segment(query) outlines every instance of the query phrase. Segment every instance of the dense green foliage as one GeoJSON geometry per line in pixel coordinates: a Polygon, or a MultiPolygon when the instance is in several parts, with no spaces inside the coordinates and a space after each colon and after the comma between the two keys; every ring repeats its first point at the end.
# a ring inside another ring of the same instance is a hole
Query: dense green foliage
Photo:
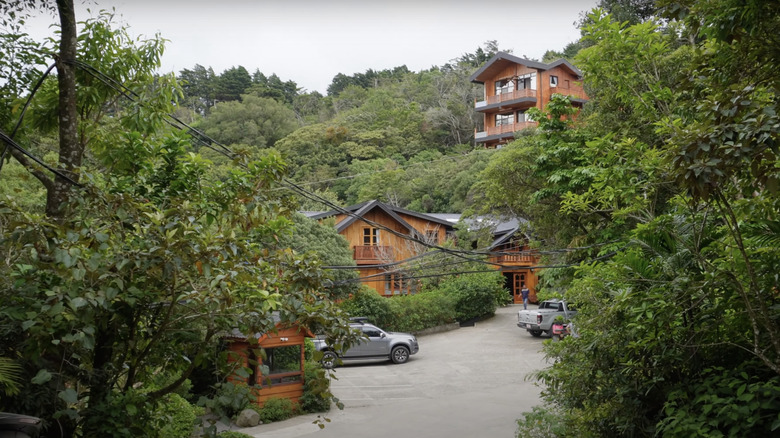
{"type": "MultiPolygon", "coordinates": [[[[0,401],[0,409],[43,417],[47,434],[61,431],[68,436],[154,436],[160,421],[156,413],[166,409],[166,395],[176,392],[198,367],[214,366],[208,372],[217,375],[226,360],[220,349],[220,335],[234,329],[249,333],[269,331],[278,321],[273,312],[284,322],[295,322],[349,339],[351,335],[336,308],[321,294],[323,277],[316,264],[279,245],[278,235],[287,234],[294,205],[287,192],[277,190],[287,167],[276,153],[268,153],[256,161],[241,159],[218,168],[196,153],[191,137],[164,124],[180,89],[172,77],[153,76],[163,49],[161,38],[138,42],[128,37],[125,28],[112,28],[110,16],[101,15],[83,25],[79,48],[77,68],[75,101],[81,117],[67,122],[77,136],[68,153],[86,153],[89,157],[78,170],[82,185],[60,190],[62,202],[52,210],[56,215],[44,216],[15,202],[18,197],[29,203],[22,189],[0,200],[0,302],[0,357],[12,359],[21,369],[0,401]],[[122,100],[125,93],[106,77],[124,84],[137,100],[122,100]],[[160,369],[164,369],[168,383],[159,385],[160,369]]],[[[45,138],[41,145],[52,145],[59,95],[65,89],[48,79],[34,99],[34,107],[16,139],[45,138]]],[[[20,161],[52,195],[51,178],[27,161],[20,161]]],[[[3,107],[3,121],[19,118],[19,106],[3,107]]],[[[1,64],[3,78],[15,64],[1,64]]],[[[65,154],[62,141],[54,154],[65,154]]]]}
{"type": "Polygon", "coordinates": [[[188,438],[192,436],[193,429],[196,424],[198,416],[203,414],[203,408],[193,406],[178,394],[172,393],[166,395],[162,400],[160,407],[155,413],[159,420],[158,436],[162,437],[179,438],[188,438]]]}
{"type": "Polygon", "coordinates": [[[329,411],[331,406],[331,399],[328,395],[328,391],[330,384],[330,377],[320,363],[312,360],[307,360],[304,364],[304,390],[303,394],[298,401],[301,411],[308,413],[316,413],[329,411]]]}
{"type": "MultiPolygon", "coordinates": [[[[293,225],[288,232],[279,235],[279,247],[290,248],[309,260],[318,259],[324,266],[355,266],[355,262],[352,256],[352,251],[344,237],[337,233],[332,223],[328,222],[322,223],[307,218],[303,215],[297,213],[292,216],[293,225]]],[[[327,287],[324,291],[333,299],[344,298],[358,290],[359,282],[349,281],[357,278],[357,270],[345,269],[326,271],[329,275],[327,282],[346,282],[337,286],[327,287]]]]}
{"type": "Polygon", "coordinates": [[[292,417],[295,413],[295,406],[292,401],[286,398],[272,397],[265,401],[262,408],[258,411],[260,415],[260,419],[264,424],[277,421],[281,421],[292,417]]]}
{"type": "Polygon", "coordinates": [[[363,288],[339,305],[351,317],[366,317],[376,325],[390,331],[417,332],[427,328],[493,315],[497,307],[505,304],[508,295],[503,287],[503,279],[499,273],[482,273],[484,274],[456,276],[442,280],[438,287],[431,287],[416,295],[394,297],[390,299],[381,296],[371,289],[363,288]]]}
{"type": "MultiPolygon", "coordinates": [[[[556,289],[581,306],[576,321],[580,336],[544,347],[554,365],[536,373],[544,388],[545,405],[520,419],[518,436],[770,436],[780,430],[780,342],[780,316],[777,297],[779,199],[777,195],[778,159],[777,75],[772,73],[779,64],[776,33],[768,30],[780,22],[780,10],[775,3],[715,0],[696,2],[662,1],[654,14],[667,14],[664,28],[640,19],[621,23],[597,11],[584,21],[584,37],[588,44],[575,60],[583,70],[591,102],[576,125],[552,127],[540,120],[542,135],[521,139],[496,156],[484,176],[490,205],[527,209],[534,225],[550,221],[558,228],[537,227],[538,237],[585,248],[564,255],[552,252],[547,259],[564,261],[583,256],[593,259],[574,268],[544,271],[547,289],[556,289]],[[542,176],[516,198],[496,196],[499,187],[518,183],[497,178],[512,173],[542,176]]],[[[561,121],[550,107],[551,121],[561,121]]]]}
{"type": "MultiPolygon", "coordinates": [[[[473,110],[473,102],[482,96],[482,88],[467,81],[473,70],[499,50],[495,42],[488,42],[485,47],[464,55],[443,66],[412,73],[405,66],[383,71],[369,70],[351,75],[337,74],[328,90],[328,96],[302,91],[289,81],[284,83],[274,75],[267,78],[258,71],[251,77],[232,69],[219,75],[199,65],[181,72],[179,78],[184,84],[184,100],[189,103],[198,127],[217,140],[236,148],[245,148],[251,156],[257,148],[274,148],[282,153],[292,170],[292,178],[342,205],[377,199],[402,207],[424,212],[461,211],[467,209],[469,192],[477,173],[484,167],[487,156],[467,153],[472,149],[473,133],[482,118],[473,110]],[[243,78],[235,96],[214,105],[217,84],[233,76],[243,78]]],[[[325,210],[330,209],[321,204],[308,209],[325,210]]]]}

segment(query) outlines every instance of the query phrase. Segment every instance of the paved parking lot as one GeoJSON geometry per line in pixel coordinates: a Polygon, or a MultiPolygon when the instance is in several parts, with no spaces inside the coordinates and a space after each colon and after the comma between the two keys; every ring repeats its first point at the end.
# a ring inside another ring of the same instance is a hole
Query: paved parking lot
{"type": "Polygon", "coordinates": [[[530,380],[525,380],[528,373],[546,366],[540,347],[546,337],[534,338],[515,325],[518,306],[509,306],[498,310],[495,317],[457,330],[420,337],[420,352],[403,365],[394,365],[387,361],[351,363],[336,369],[336,378],[332,384],[333,393],[346,405],[344,410],[333,409],[324,415],[331,420],[322,431],[313,423],[317,415],[305,415],[282,422],[240,430],[256,437],[290,438],[297,437],[397,437],[401,434],[410,437],[514,437],[518,415],[539,403],[539,388],[530,380]]]}

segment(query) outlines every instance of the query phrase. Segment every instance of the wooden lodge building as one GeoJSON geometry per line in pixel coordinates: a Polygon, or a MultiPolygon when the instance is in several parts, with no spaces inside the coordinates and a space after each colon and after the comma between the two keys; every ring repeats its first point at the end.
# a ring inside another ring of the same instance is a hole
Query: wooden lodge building
{"type": "MultiPolygon", "coordinates": [[[[345,207],[343,211],[311,212],[301,212],[313,220],[335,219],[335,228],[348,242],[353,251],[353,255],[362,283],[386,297],[416,293],[420,283],[396,268],[399,263],[422,254],[429,248],[424,244],[441,245],[448,239],[454,238],[454,230],[460,219],[460,214],[424,214],[392,206],[376,200],[345,207]],[[413,237],[425,244],[412,241],[409,237],[413,237]]],[[[517,220],[506,222],[483,219],[478,226],[488,226],[494,239],[489,248],[489,261],[501,271],[505,279],[505,287],[512,295],[515,303],[522,303],[520,292],[523,286],[528,286],[531,291],[531,301],[536,302],[537,276],[532,267],[538,265],[538,256],[529,250],[527,236],[521,231],[521,222],[517,220]]]]}
{"type": "Polygon", "coordinates": [[[475,110],[483,114],[483,131],[475,132],[475,142],[489,148],[496,148],[513,140],[516,132],[537,124],[526,116],[526,111],[533,107],[543,110],[554,93],[571,96],[572,104],[580,108],[588,99],[582,84],[582,72],[564,59],[547,64],[522,58],[503,52],[498,52],[470,77],[471,82],[484,85],[484,100],[475,102],[475,110]]]}

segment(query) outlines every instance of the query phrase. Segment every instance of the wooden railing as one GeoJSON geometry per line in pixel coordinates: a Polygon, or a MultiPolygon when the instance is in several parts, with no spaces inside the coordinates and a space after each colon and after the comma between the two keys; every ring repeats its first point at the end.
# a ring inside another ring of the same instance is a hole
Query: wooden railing
{"type": "Polygon", "coordinates": [[[379,261],[387,259],[392,259],[393,252],[393,248],[389,246],[354,246],[353,259],[356,261],[379,261]]]}
{"type": "Polygon", "coordinates": [[[495,103],[506,102],[512,100],[519,99],[525,97],[531,97],[536,98],[536,91],[529,88],[525,88],[521,90],[515,90],[509,93],[505,93],[497,94],[494,96],[488,96],[487,101],[489,106],[495,103]]]}
{"type": "Polygon", "coordinates": [[[488,127],[486,130],[487,136],[491,136],[500,134],[511,133],[524,129],[529,127],[536,126],[536,122],[527,121],[511,124],[503,125],[495,127],[488,127]]]}
{"type": "Polygon", "coordinates": [[[528,264],[530,265],[536,263],[536,256],[533,254],[524,253],[512,254],[503,253],[495,256],[492,258],[498,263],[505,264],[528,264]]]}

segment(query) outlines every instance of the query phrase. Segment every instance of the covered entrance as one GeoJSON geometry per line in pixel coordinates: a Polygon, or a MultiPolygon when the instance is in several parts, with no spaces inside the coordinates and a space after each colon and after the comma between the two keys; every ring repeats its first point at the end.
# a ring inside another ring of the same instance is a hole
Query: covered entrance
{"type": "Polygon", "coordinates": [[[523,304],[521,290],[525,285],[530,289],[529,300],[532,303],[537,303],[538,301],[536,294],[537,279],[535,273],[530,269],[527,268],[523,269],[519,269],[503,271],[505,282],[505,288],[509,291],[514,303],[517,304],[523,304]]]}

